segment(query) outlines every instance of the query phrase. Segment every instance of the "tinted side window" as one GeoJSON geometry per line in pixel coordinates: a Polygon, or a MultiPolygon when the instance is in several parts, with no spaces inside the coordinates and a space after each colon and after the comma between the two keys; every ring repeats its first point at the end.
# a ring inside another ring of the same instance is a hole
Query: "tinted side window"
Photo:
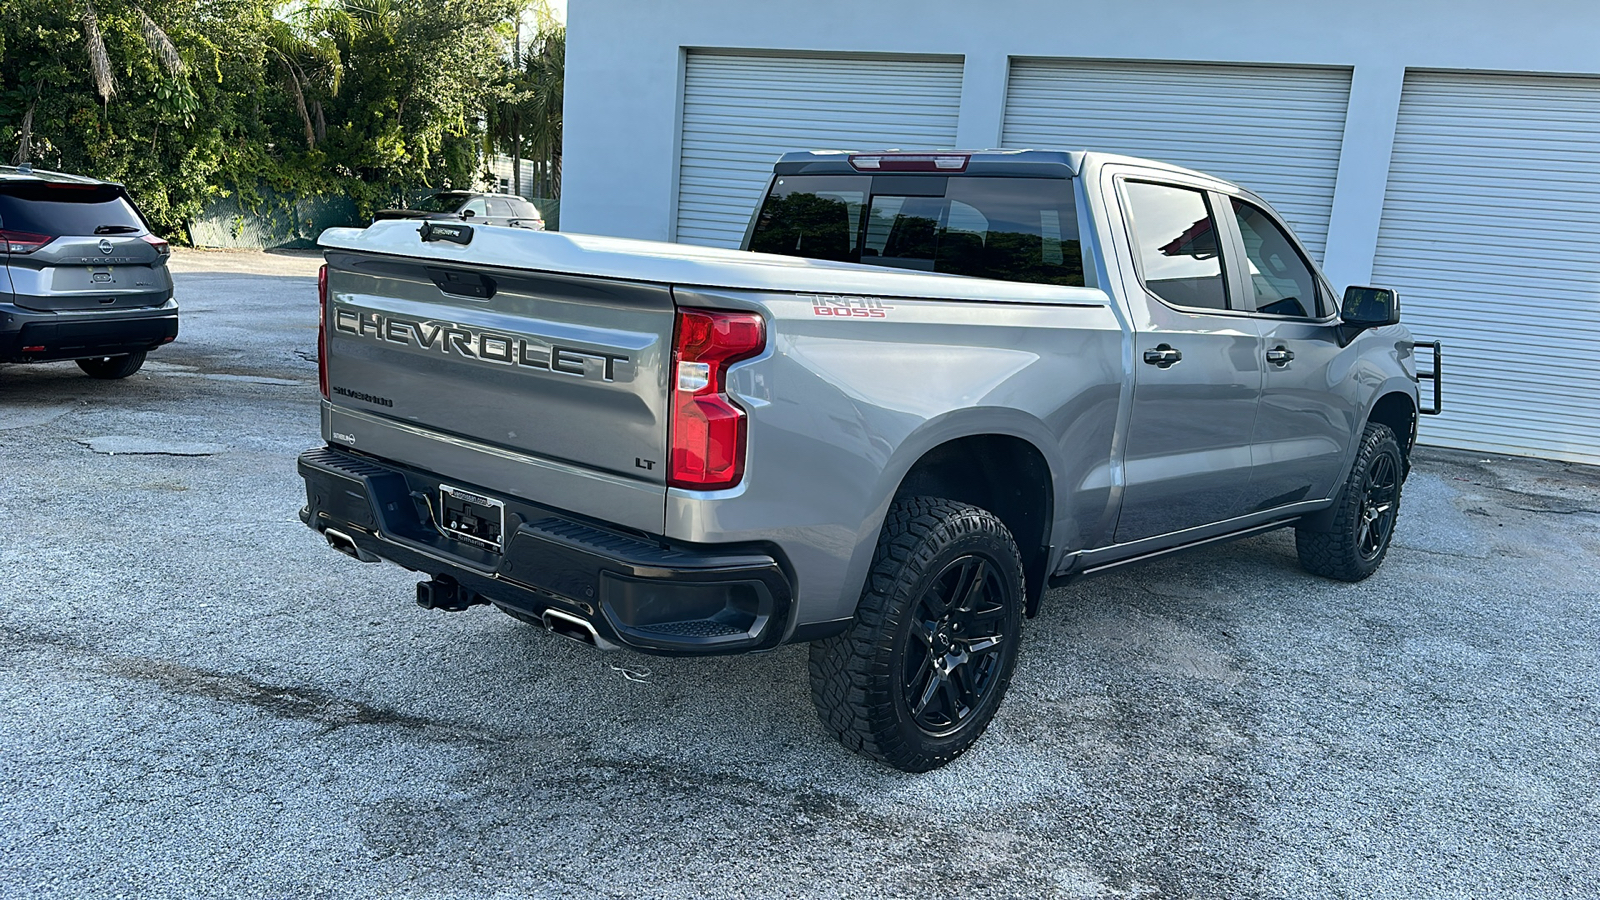
{"type": "Polygon", "coordinates": [[[464,213],[468,211],[473,212],[475,216],[481,217],[486,215],[486,206],[484,198],[474,198],[468,202],[461,208],[460,213],[464,213]]]}
{"type": "Polygon", "coordinates": [[[1312,271],[1283,230],[1263,211],[1236,198],[1230,201],[1244,242],[1250,278],[1254,294],[1253,307],[1256,311],[1276,315],[1311,317],[1319,315],[1317,283],[1312,271]]]}
{"type": "Polygon", "coordinates": [[[101,186],[14,184],[0,191],[0,226],[9,230],[53,236],[87,236],[112,233],[144,233],[145,225],[118,188],[101,186]]]}
{"type": "Polygon", "coordinates": [[[856,262],[855,239],[860,216],[871,182],[870,176],[784,176],[776,179],[761,209],[749,247],[751,251],[843,262],[856,262]]]}
{"type": "Polygon", "coordinates": [[[503,199],[494,198],[490,198],[486,200],[489,216],[501,218],[509,218],[515,215],[509,202],[503,199]]]}
{"type": "Polygon", "coordinates": [[[1066,179],[975,177],[950,177],[944,197],[894,195],[891,178],[875,182],[861,257],[863,263],[1021,282],[1076,286],[1085,284],[1072,183],[1066,179]]]}
{"type": "Polygon", "coordinates": [[[1204,193],[1199,190],[1128,181],[1125,185],[1132,222],[1132,237],[1146,289],[1173,306],[1224,310],[1229,307],[1216,228],[1204,193]]]}

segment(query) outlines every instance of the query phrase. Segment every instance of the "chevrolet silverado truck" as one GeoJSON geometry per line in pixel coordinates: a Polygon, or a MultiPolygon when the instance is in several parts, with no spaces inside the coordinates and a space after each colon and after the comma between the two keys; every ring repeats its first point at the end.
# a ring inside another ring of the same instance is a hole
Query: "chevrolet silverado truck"
{"type": "Polygon", "coordinates": [[[419,604],[452,611],[483,603],[599,648],[658,654],[732,654],[809,641],[811,693],[824,726],[849,748],[909,771],[931,770],[968,749],[991,720],[1012,676],[1022,627],[1049,587],[1138,560],[1290,526],[1305,569],[1349,582],[1370,576],[1390,548],[1419,413],[1419,355],[1390,290],[1353,286],[1340,299],[1269,204],[1232,183],[1165,164],[1090,152],[990,151],[922,153],[803,152],[782,157],[739,251],[455,223],[386,221],[322,234],[322,445],[299,458],[308,498],[301,517],[336,549],[367,562],[386,560],[420,573],[419,604]]]}

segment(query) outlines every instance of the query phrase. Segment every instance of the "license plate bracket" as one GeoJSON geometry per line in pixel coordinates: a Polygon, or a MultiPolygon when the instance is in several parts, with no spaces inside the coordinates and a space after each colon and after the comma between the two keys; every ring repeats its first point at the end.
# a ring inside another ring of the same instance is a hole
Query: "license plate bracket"
{"type": "Polygon", "coordinates": [[[497,553],[503,552],[503,539],[505,524],[505,508],[503,502],[468,490],[440,484],[439,528],[448,536],[497,553]]]}

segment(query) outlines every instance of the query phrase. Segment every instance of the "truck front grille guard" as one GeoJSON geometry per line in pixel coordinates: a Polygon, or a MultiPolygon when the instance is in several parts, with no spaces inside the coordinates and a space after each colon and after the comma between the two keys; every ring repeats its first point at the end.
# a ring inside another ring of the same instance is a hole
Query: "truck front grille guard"
{"type": "Polygon", "coordinates": [[[1418,413],[1425,415],[1439,415],[1442,410],[1442,350],[1440,341],[1411,343],[1413,352],[1425,348],[1431,350],[1431,365],[1428,370],[1424,370],[1418,365],[1417,380],[1432,382],[1432,401],[1430,406],[1419,408],[1418,413]]]}

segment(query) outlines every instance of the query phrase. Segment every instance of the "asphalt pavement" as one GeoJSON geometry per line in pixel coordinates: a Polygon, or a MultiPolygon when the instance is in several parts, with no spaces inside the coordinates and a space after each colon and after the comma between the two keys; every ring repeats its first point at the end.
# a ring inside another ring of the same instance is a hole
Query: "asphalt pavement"
{"type": "Polygon", "coordinates": [[[1406,489],[1396,544],[1379,574],[1356,586],[1320,580],[1298,570],[1290,532],[1277,532],[1054,590],[1027,630],[1015,681],[994,725],[972,752],[934,774],[905,775],[848,753],[819,729],[808,700],[803,646],[747,657],[680,661],[595,652],[483,607],[454,615],[417,608],[410,573],[337,555],[296,519],[304,498],[293,458],[317,443],[314,257],[179,252],[182,335],[126,382],[91,381],[70,364],[0,367],[0,898],[21,898],[1002,897],[1316,898],[1600,897],[1600,469],[1424,448],[1406,489]]]}

